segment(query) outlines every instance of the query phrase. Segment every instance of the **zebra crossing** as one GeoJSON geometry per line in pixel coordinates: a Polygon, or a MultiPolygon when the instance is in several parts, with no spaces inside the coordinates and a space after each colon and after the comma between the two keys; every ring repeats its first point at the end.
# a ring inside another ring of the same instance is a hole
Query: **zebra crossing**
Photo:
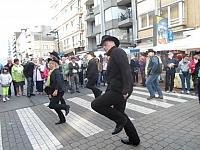
{"type": "MultiPolygon", "coordinates": [[[[44,122],[38,114],[34,112],[35,110],[31,107],[16,110],[17,114],[25,132],[34,150],[42,150],[49,149],[51,150],[62,149],[65,145],[57,136],[53,134],[52,129],[48,126],[46,122],[44,122]]],[[[66,102],[72,106],[69,113],[66,117],[66,126],[70,126],[72,128],[84,138],[86,138],[102,132],[110,128],[104,127],[98,123],[99,122],[94,120],[90,120],[84,117],[83,111],[78,112],[75,108],[79,108],[80,110],[84,109],[85,113],[91,114],[91,117],[95,117],[101,122],[100,118],[104,118],[94,111],[91,107],[91,102],[94,98],[93,94],[87,94],[80,97],[75,97],[66,99],[66,102]]],[[[164,93],[164,100],[148,100],[145,98],[148,94],[145,88],[138,87],[134,87],[134,90],[128,101],[126,105],[126,111],[131,120],[136,120],[134,114],[137,113],[144,115],[147,115],[156,112],[160,110],[167,109],[181,103],[185,103],[192,99],[196,98],[193,96],[189,97],[189,95],[180,95],[173,93],[172,94],[164,93]]],[[[42,109],[42,111],[47,111],[52,114],[56,116],[55,111],[47,108],[48,104],[47,102],[41,106],[47,109],[42,109]]],[[[1,137],[1,129],[0,132],[0,150],[4,148],[2,143],[4,142],[1,137]]],[[[55,126],[53,121],[51,126],[55,126]]],[[[0,129],[1,127],[1,120],[0,122],[0,129]]]]}

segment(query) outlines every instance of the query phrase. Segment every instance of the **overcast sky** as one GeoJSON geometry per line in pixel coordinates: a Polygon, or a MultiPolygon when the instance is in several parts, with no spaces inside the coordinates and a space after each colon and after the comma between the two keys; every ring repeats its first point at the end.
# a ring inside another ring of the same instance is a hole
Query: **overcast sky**
{"type": "Polygon", "coordinates": [[[0,59],[7,59],[8,40],[9,36],[11,36],[13,32],[18,31],[22,28],[24,28],[37,25],[50,25],[51,14],[49,6],[49,0],[0,0],[0,48],[1,56],[0,54],[0,59]]]}

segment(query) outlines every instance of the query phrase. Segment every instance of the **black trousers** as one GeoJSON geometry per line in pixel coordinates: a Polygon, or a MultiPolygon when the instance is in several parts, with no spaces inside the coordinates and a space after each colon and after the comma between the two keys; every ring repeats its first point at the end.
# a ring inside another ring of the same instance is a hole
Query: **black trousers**
{"type": "Polygon", "coordinates": [[[68,104],[67,106],[63,98],[64,92],[59,92],[57,96],[50,98],[50,102],[49,107],[50,109],[54,109],[58,115],[59,118],[61,122],[65,122],[66,120],[64,115],[61,110],[65,110],[69,108],[68,104]],[[61,104],[58,103],[61,102],[61,104]]]}
{"type": "Polygon", "coordinates": [[[34,84],[33,78],[29,77],[25,79],[27,79],[27,96],[31,96],[29,95],[33,94],[33,90],[34,84]]]}
{"type": "Polygon", "coordinates": [[[36,86],[37,92],[43,92],[43,87],[44,81],[36,81],[36,86]]]}
{"type": "MultiPolygon", "coordinates": [[[[13,81],[13,85],[15,96],[17,95],[16,84],[17,83],[13,81]]],[[[11,87],[10,89],[10,96],[11,94],[11,87]]]]}
{"type": "Polygon", "coordinates": [[[96,87],[97,78],[96,80],[94,79],[92,80],[88,80],[86,87],[89,89],[91,89],[96,99],[99,95],[100,95],[102,91],[96,87]]]}
{"type": "Polygon", "coordinates": [[[101,96],[100,96],[94,100],[91,104],[92,109],[108,118],[113,121],[117,124],[121,123],[126,119],[127,121],[126,126],[125,124],[124,129],[130,141],[134,142],[136,145],[140,143],[140,140],[137,132],[133,124],[130,120],[128,116],[125,114],[126,100],[124,100],[123,95],[120,93],[115,92],[111,91],[107,91],[106,93],[101,96]]]}
{"type": "Polygon", "coordinates": [[[165,91],[169,91],[167,90],[173,91],[174,86],[174,82],[175,74],[173,73],[168,73],[166,72],[165,86],[165,91]]]}

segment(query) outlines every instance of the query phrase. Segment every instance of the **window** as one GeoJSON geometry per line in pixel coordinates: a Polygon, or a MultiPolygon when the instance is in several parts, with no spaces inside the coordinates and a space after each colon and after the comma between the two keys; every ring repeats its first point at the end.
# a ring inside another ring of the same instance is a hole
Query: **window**
{"type": "Polygon", "coordinates": [[[47,45],[43,45],[43,49],[46,50],[47,50],[49,46],[47,45]]]}
{"type": "Polygon", "coordinates": [[[147,27],[147,15],[145,14],[146,15],[142,15],[141,18],[141,28],[143,28],[147,27]]]}
{"type": "Polygon", "coordinates": [[[178,3],[177,3],[174,5],[170,6],[171,12],[170,17],[171,19],[175,19],[179,17],[178,13],[179,13],[178,7],[178,3]]]}
{"type": "Polygon", "coordinates": [[[66,24],[66,32],[68,29],[68,24],[66,24]]]}
{"type": "Polygon", "coordinates": [[[98,34],[97,33],[96,38],[97,45],[100,44],[101,40],[101,36],[102,35],[98,34]]]}
{"type": "Polygon", "coordinates": [[[126,12],[126,10],[118,8],[119,7],[112,7],[108,9],[106,9],[104,13],[105,13],[105,22],[115,19],[118,19],[120,13],[121,14],[125,14],[126,12]]]}
{"type": "Polygon", "coordinates": [[[94,0],[94,7],[98,6],[99,4],[100,6],[100,0],[94,0]]]}
{"type": "Polygon", "coordinates": [[[95,26],[99,26],[97,25],[101,24],[101,15],[99,14],[98,13],[95,17],[95,26]]]}
{"type": "Polygon", "coordinates": [[[118,37],[119,40],[127,40],[128,38],[128,33],[126,29],[110,29],[112,30],[108,30],[107,29],[106,34],[109,35],[113,36],[118,37]]]}
{"type": "Polygon", "coordinates": [[[168,18],[168,8],[166,7],[164,8],[162,8],[162,17],[167,18],[168,18]]]}
{"type": "Polygon", "coordinates": [[[152,12],[150,13],[149,14],[149,26],[152,26],[153,25],[153,21],[154,13],[152,12]]]}

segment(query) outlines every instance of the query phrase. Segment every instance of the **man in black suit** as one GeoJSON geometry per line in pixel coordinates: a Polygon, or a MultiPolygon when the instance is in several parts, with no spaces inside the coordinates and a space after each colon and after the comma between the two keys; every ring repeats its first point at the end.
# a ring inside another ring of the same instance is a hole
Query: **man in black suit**
{"type": "Polygon", "coordinates": [[[126,102],[128,98],[131,94],[133,90],[133,79],[131,73],[131,71],[128,60],[127,55],[124,50],[118,48],[119,44],[120,44],[119,40],[115,37],[107,35],[106,35],[102,37],[101,46],[105,49],[106,53],[109,58],[107,69],[107,81],[108,85],[105,93],[102,95],[96,98],[91,104],[92,109],[110,119],[116,123],[116,127],[112,133],[113,135],[119,133],[124,128],[125,131],[128,137],[128,139],[122,139],[121,142],[125,144],[134,145],[139,145],[140,141],[139,137],[135,128],[133,124],[125,113],[126,102]]]}
{"type": "Polygon", "coordinates": [[[91,89],[94,94],[95,98],[96,98],[101,95],[102,91],[96,87],[96,85],[98,78],[98,67],[97,63],[95,59],[95,56],[93,52],[88,52],[87,55],[87,60],[89,60],[87,69],[86,76],[88,80],[86,87],[89,89],[91,89]]]}
{"type": "Polygon", "coordinates": [[[60,120],[54,124],[58,125],[56,124],[61,124],[66,122],[65,116],[63,114],[61,110],[65,110],[66,112],[66,116],[69,112],[69,105],[66,105],[66,103],[59,104],[60,101],[63,100],[63,97],[65,89],[64,81],[61,73],[59,67],[59,60],[54,57],[53,58],[49,58],[48,61],[50,70],[50,74],[48,77],[47,82],[46,92],[49,96],[50,102],[49,107],[50,109],[54,109],[58,115],[58,116],[60,120]]]}

